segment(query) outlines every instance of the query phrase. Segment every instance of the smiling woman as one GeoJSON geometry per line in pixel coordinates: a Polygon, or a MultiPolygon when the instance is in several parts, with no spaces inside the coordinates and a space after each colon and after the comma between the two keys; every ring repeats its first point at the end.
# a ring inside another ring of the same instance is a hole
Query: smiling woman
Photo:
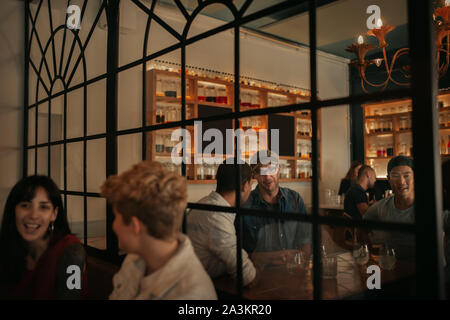
{"type": "Polygon", "coordinates": [[[31,176],[21,180],[14,186],[9,195],[5,206],[4,215],[0,231],[0,251],[2,256],[0,263],[0,298],[13,299],[69,299],[78,298],[86,293],[85,278],[85,256],[84,249],[78,239],[70,233],[66,215],[59,190],[53,181],[45,176],[31,176]]]}

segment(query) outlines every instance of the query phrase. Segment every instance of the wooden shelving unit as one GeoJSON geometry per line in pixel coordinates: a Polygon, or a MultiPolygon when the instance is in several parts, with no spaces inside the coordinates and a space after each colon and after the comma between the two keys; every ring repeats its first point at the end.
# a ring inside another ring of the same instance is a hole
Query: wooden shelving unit
{"type": "MultiPolygon", "coordinates": [[[[412,103],[410,99],[396,100],[380,103],[363,105],[364,115],[364,133],[365,155],[365,163],[374,167],[378,178],[386,178],[386,171],[387,163],[393,156],[404,155],[412,157],[412,140],[411,119],[412,111],[411,107],[412,103]],[[379,151],[375,155],[373,145],[379,150],[379,145],[387,145],[392,144],[392,156],[387,151],[380,156],[379,151]],[[386,131],[386,122],[388,124],[386,131]],[[384,122],[383,126],[379,125],[384,122]]],[[[446,145],[449,144],[450,128],[450,91],[440,91],[438,96],[440,119],[440,139],[444,139],[446,145]]],[[[446,147],[446,153],[441,153],[443,158],[450,157],[450,148],[446,147]]]]}
{"type": "MultiPolygon", "coordinates": [[[[234,82],[218,79],[214,79],[198,76],[186,75],[186,119],[196,118],[227,113],[234,111],[234,82]],[[200,94],[200,86],[204,88],[201,93],[209,87],[221,88],[215,92],[226,93],[226,98],[221,96],[225,103],[220,103],[212,101],[205,101],[200,94]]],[[[179,73],[155,69],[147,70],[146,78],[147,84],[146,91],[147,101],[146,124],[150,125],[162,123],[161,118],[157,116],[160,108],[165,105],[172,110],[172,118],[164,117],[163,122],[176,121],[181,121],[181,78],[179,73]],[[172,88],[171,92],[165,92],[160,88],[163,81],[167,83],[172,83],[172,88]],[[177,110],[175,116],[173,110],[177,110]]],[[[295,113],[284,113],[276,114],[292,118],[294,124],[291,141],[295,145],[288,147],[293,150],[292,154],[283,154],[280,149],[280,161],[290,164],[290,175],[287,171],[283,165],[280,173],[280,182],[310,182],[311,178],[305,173],[300,172],[300,163],[305,164],[311,163],[310,155],[299,155],[297,144],[311,144],[311,135],[301,134],[297,122],[311,123],[311,117],[309,112],[299,111],[295,113]]],[[[277,90],[245,84],[241,84],[241,98],[244,103],[249,101],[244,99],[243,94],[248,94],[255,98],[260,108],[279,106],[276,102],[284,102],[280,105],[286,105],[309,101],[309,97],[285,91],[277,90]]],[[[172,145],[162,148],[160,139],[162,134],[170,134],[173,129],[165,129],[147,134],[147,159],[164,162],[174,170],[181,171],[180,167],[174,167],[169,163],[172,145]]],[[[246,130],[250,128],[258,132],[262,129],[269,129],[270,115],[263,115],[244,118],[240,120],[240,128],[246,130]]],[[[202,180],[201,170],[198,165],[187,164],[187,178],[189,183],[204,184],[215,184],[215,180],[204,174],[202,180]]],[[[193,160],[194,133],[193,127],[190,127],[191,137],[191,156],[193,160]]],[[[254,110],[255,108],[241,103],[240,111],[254,110]]],[[[228,126],[234,130],[234,121],[230,121],[228,126]]],[[[249,158],[255,150],[251,154],[243,155],[249,158]]],[[[280,148],[283,142],[280,137],[280,148]]],[[[280,131],[286,128],[279,127],[280,131]]],[[[320,131],[318,137],[320,144],[320,131]]]]}

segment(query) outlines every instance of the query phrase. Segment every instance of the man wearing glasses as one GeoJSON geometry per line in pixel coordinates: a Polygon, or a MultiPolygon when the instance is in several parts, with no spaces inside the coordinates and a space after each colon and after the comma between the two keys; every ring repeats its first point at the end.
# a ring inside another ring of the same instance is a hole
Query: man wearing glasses
{"type": "MultiPolygon", "coordinates": [[[[286,260],[294,251],[302,250],[305,255],[309,257],[310,249],[310,224],[298,221],[281,219],[269,217],[243,216],[243,246],[246,251],[250,253],[252,260],[261,265],[272,264],[283,264],[286,260]]],[[[251,193],[248,200],[242,207],[274,212],[275,216],[281,212],[292,213],[306,214],[306,209],[303,200],[299,194],[293,190],[279,186],[279,178],[280,168],[278,155],[268,150],[256,152],[250,160],[252,167],[254,177],[258,183],[256,187],[251,193]]]]}

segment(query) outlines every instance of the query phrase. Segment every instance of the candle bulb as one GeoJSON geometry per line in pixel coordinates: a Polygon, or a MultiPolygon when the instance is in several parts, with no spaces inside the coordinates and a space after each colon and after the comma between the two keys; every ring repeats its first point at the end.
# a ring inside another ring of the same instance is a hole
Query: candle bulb
{"type": "Polygon", "coordinates": [[[445,0],[445,6],[449,6],[450,4],[450,0],[445,0]]]}
{"type": "Polygon", "coordinates": [[[363,44],[364,42],[362,35],[361,34],[358,38],[358,44],[363,44]]]}

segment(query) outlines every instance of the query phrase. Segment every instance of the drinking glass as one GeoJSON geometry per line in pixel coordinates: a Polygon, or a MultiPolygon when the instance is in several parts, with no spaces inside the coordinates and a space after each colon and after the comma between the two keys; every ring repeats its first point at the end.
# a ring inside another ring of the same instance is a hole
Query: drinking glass
{"type": "Polygon", "coordinates": [[[338,267],[337,262],[337,258],[336,256],[324,255],[322,258],[322,278],[327,279],[335,279],[337,275],[337,271],[338,267]]]}
{"type": "Polygon", "coordinates": [[[385,244],[380,248],[379,263],[380,267],[385,270],[391,270],[395,268],[396,260],[395,250],[393,248],[386,244],[385,244]]]}
{"type": "Polygon", "coordinates": [[[287,256],[286,267],[288,273],[293,274],[297,274],[301,272],[302,268],[304,268],[306,264],[306,260],[302,252],[300,251],[301,252],[292,253],[287,256]]]}
{"type": "Polygon", "coordinates": [[[354,247],[353,252],[353,256],[355,260],[356,263],[360,265],[365,265],[369,260],[370,256],[367,244],[356,244],[354,247]]]}

